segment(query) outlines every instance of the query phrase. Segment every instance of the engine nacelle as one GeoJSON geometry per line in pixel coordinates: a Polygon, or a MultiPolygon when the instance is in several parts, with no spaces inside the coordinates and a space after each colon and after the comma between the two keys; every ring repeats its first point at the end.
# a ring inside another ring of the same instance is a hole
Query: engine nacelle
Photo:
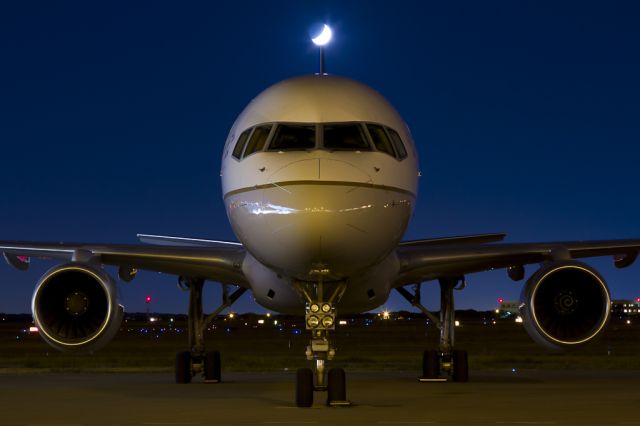
{"type": "Polygon", "coordinates": [[[594,269],[583,263],[576,261],[564,261],[546,264],[530,277],[523,289],[521,297],[521,311],[525,328],[534,341],[549,348],[558,350],[578,346],[591,340],[601,333],[609,318],[610,308],[610,293],[604,280],[594,269]]]}
{"type": "Polygon", "coordinates": [[[86,264],[74,262],[57,266],[49,270],[38,282],[32,300],[32,313],[41,335],[48,344],[61,351],[91,351],[99,349],[112,339],[119,329],[123,318],[123,307],[118,304],[116,285],[112,278],[104,271],[86,264]]]}

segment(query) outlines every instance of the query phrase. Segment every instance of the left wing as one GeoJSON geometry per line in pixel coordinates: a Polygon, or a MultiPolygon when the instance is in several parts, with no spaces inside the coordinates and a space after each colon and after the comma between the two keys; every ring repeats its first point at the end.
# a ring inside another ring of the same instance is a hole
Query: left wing
{"type": "MultiPolygon", "coordinates": [[[[125,268],[141,269],[191,277],[195,277],[248,288],[248,283],[241,270],[242,262],[246,252],[241,244],[217,242],[217,245],[201,243],[208,240],[200,240],[200,244],[188,244],[184,240],[181,245],[161,246],[135,245],[110,245],[62,243],[44,243],[0,241],[0,249],[8,263],[19,269],[27,269],[30,257],[71,261],[92,262],[100,264],[113,265],[125,268]]],[[[175,237],[162,237],[167,244],[167,239],[175,237]]]]}
{"type": "Polygon", "coordinates": [[[516,267],[535,263],[612,255],[616,266],[621,268],[631,265],[640,252],[640,239],[624,240],[536,243],[519,243],[505,244],[501,243],[469,244],[461,243],[456,245],[428,243],[422,244],[399,245],[397,252],[400,262],[400,274],[393,286],[397,287],[413,283],[418,283],[445,277],[451,277],[494,269],[516,267]]]}

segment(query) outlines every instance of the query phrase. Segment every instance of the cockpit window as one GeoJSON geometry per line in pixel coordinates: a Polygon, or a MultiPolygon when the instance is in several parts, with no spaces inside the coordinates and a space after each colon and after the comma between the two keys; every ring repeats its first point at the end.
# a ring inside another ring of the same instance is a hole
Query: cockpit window
{"type": "Polygon", "coordinates": [[[331,150],[367,151],[371,151],[371,148],[360,124],[332,124],[323,126],[323,148],[331,150]]]}
{"type": "Polygon", "coordinates": [[[403,143],[400,137],[397,132],[390,128],[387,128],[388,131],[392,141],[394,147],[397,153],[399,159],[403,159],[407,157],[407,153],[403,143]]]}
{"type": "Polygon", "coordinates": [[[391,140],[390,140],[383,126],[372,124],[367,124],[367,128],[374,144],[377,150],[385,153],[395,157],[395,155],[391,140]]]}
{"type": "Polygon", "coordinates": [[[250,134],[252,129],[251,128],[246,130],[245,130],[239,137],[232,154],[234,158],[240,159],[249,135],[250,134]]]}
{"type": "Polygon", "coordinates": [[[259,125],[261,126],[256,126],[252,134],[246,150],[243,157],[245,157],[255,152],[260,151],[263,149],[272,127],[272,125],[259,125]]]}
{"type": "Polygon", "coordinates": [[[291,125],[279,124],[276,130],[268,149],[270,151],[285,151],[306,150],[316,148],[315,138],[316,132],[315,125],[291,125]]]}

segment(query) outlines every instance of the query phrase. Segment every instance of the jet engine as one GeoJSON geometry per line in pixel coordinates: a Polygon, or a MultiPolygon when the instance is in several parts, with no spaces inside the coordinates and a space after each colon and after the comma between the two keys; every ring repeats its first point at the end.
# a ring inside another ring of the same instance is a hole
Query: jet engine
{"type": "Polygon", "coordinates": [[[523,289],[521,297],[521,311],[525,328],[534,341],[548,348],[557,350],[578,346],[591,340],[601,333],[609,318],[610,308],[610,293],[604,280],[594,269],[583,263],[576,261],[566,261],[546,264],[530,277],[523,289]]]}
{"type": "Polygon", "coordinates": [[[112,278],[103,270],[86,264],[74,262],[57,266],[48,271],[40,280],[35,289],[32,301],[32,310],[35,322],[39,328],[40,334],[48,344],[61,351],[92,351],[100,348],[112,339],[120,327],[123,316],[123,307],[118,304],[116,285],[112,278]]]}

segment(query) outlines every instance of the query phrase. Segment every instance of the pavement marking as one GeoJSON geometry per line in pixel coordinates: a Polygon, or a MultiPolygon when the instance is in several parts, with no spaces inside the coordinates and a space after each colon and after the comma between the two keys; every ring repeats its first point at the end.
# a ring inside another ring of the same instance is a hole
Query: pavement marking
{"type": "Polygon", "coordinates": [[[141,424],[146,425],[153,426],[174,425],[193,425],[202,424],[199,422],[184,422],[180,421],[182,422],[145,422],[141,424]]]}
{"type": "Polygon", "coordinates": [[[315,421],[297,421],[293,420],[295,421],[268,421],[262,422],[265,424],[315,424],[319,422],[315,421]]]}
{"type": "Polygon", "coordinates": [[[378,424],[432,424],[437,423],[434,421],[378,421],[378,424]]]}
{"type": "Polygon", "coordinates": [[[556,421],[496,421],[496,424],[529,424],[533,425],[544,424],[558,424],[558,422],[556,421]]]}

